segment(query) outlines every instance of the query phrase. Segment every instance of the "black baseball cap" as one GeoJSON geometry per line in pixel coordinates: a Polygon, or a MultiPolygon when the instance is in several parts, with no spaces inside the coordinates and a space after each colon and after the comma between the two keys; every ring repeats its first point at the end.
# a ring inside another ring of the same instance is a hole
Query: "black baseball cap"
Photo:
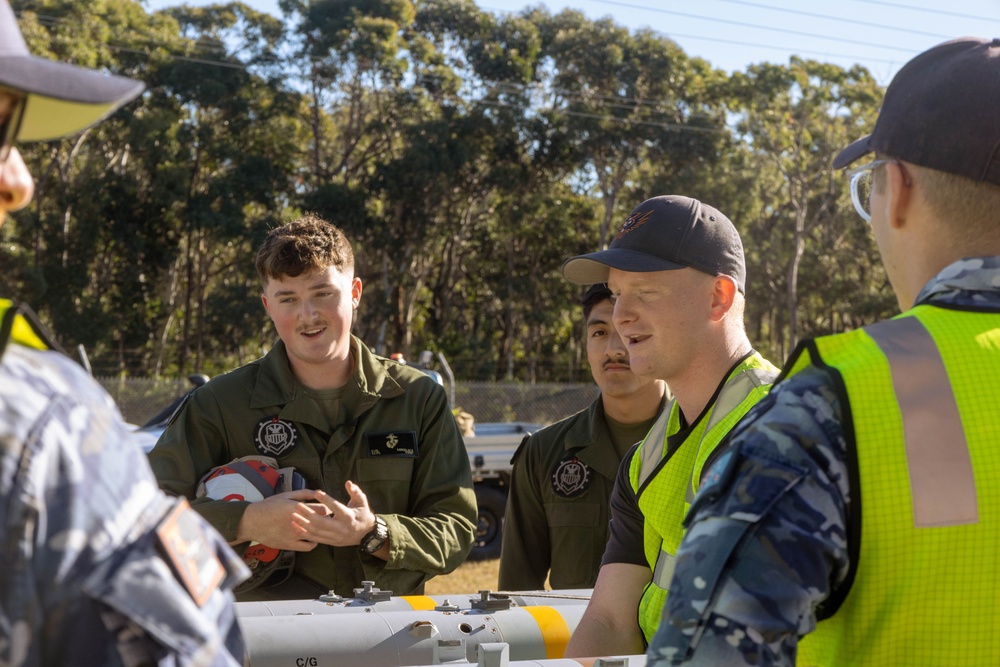
{"type": "Polygon", "coordinates": [[[561,270],[564,277],[571,282],[583,285],[608,282],[609,268],[632,272],[649,272],[687,268],[693,268],[713,276],[726,275],[734,279],[741,293],[745,291],[745,266],[742,242],[732,222],[718,210],[695,199],[676,195],[664,195],[645,200],[634,209],[619,228],[608,249],[571,258],[562,265],[561,270]]]}
{"type": "Polygon", "coordinates": [[[33,56],[28,50],[8,0],[0,0],[0,90],[7,89],[25,96],[23,112],[13,140],[25,142],[50,140],[77,133],[94,124],[142,92],[144,84],[137,80],[113,75],[33,56]]]}
{"type": "Polygon", "coordinates": [[[838,154],[833,163],[835,168],[842,168],[873,151],[920,166],[969,178],[975,181],[1000,184],[1000,39],[965,37],[940,44],[916,56],[900,69],[889,85],[873,132],[849,145],[838,154]]]}

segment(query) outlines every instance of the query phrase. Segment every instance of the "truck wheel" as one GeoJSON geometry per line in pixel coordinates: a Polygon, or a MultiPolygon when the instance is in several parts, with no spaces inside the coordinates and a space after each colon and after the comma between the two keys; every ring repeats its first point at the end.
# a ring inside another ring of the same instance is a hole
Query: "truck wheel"
{"type": "Polygon", "coordinates": [[[506,500],[506,494],[501,490],[491,486],[476,485],[475,490],[478,507],[478,523],[472,549],[469,555],[469,560],[486,560],[499,558],[501,550],[503,517],[505,512],[506,500]]]}

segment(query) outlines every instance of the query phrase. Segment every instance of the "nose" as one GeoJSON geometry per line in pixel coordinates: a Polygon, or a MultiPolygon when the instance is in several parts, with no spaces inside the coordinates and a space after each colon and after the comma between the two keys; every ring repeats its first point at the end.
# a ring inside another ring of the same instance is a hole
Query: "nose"
{"type": "Polygon", "coordinates": [[[635,310],[631,307],[630,300],[623,294],[619,294],[615,301],[612,318],[613,323],[618,331],[622,330],[623,326],[635,320],[635,310]]]}
{"type": "Polygon", "coordinates": [[[628,355],[628,351],[622,339],[616,330],[613,330],[609,333],[608,337],[606,353],[609,358],[614,359],[627,359],[628,355]]]}
{"type": "Polygon", "coordinates": [[[0,224],[6,216],[6,212],[19,210],[29,203],[33,194],[34,186],[31,176],[20,154],[16,148],[11,148],[8,156],[0,165],[0,224]]]}
{"type": "Polygon", "coordinates": [[[302,306],[300,310],[300,319],[310,322],[314,320],[318,311],[312,298],[304,298],[302,301],[302,306]]]}

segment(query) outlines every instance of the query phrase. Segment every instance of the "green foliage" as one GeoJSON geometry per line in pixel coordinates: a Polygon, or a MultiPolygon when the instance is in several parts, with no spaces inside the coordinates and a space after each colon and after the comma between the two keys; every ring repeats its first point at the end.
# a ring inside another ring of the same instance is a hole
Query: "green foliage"
{"type": "Polygon", "coordinates": [[[69,348],[82,342],[97,372],[106,375],[215,374],[261,355],[275,336],[260,304],[253,254],[267,228],[312,211],[340,225],[353,241],[365,291],[354,330],[378,351],[414,357],[423,348],[443,352],[462,380],[589,381],[581,341],[579,288],[563,280],[558,269],[567,257],[601,248],[629,209],[646,197],[674,192],[698,197],[726,212],[741,230],[748,260],[747,321],[752,340],[769,357],[779,362],[800,337],[859,326],[892,313],[895,306],[869,230],[852,211],[845,178],[830,167],[835,152],[871,127],[881,94],[867,71],[794,58],[786,65],[764,64],[729,77],[653,31],[630,32],[609,19],[593,21],[572,9],[553,15],[540,7],[498,18],[467,0],[281,0],[284,19],[263,15],[238,2],[149,13],[136,0],[23,0],[13,4],[33,53],[141,78],[148,84],[142,97],[81,136],[22,149],[37,180],[36,202],[0,228],[1,288],[30,302],[69,348]]]}

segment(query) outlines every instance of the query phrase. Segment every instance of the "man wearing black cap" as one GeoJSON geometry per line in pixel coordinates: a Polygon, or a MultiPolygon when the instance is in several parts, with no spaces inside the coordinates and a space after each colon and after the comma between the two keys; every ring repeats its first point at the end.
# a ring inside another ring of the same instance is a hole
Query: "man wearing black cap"
{"type": "Polygon", "coordinates": [[[997,538],[1000,533],[1000,383],[1000,62],[1000,40],[965,38],[938,45],[909,61],[890,82],[874,132],[842,150],[833,165],[842,168],[871,152],[875,158],[851,172],[852,198],[861,217],[869,219],[902,315],[851,332],[802,342],[791,357],[776,387],[732,433],[729,448],[711,467],[691,509],[661,628],[650,647],[648,664],[747,665],[1000,665],[997,538]]]}
{"type": "MultiPolygon", "coordinates": [[[[109,396],[53,344],[26,306],[0,299],[0,549],[0,665],[242,665],[244,647],[235,619],[231,588],[248,573],[224,540],[184,503],[160,493],[140,447],[132,438],[109,396]]],[[[33,180],[14,143],[54,139],[82,131],[141,93],[143,83],[30,56],[7,0],[0,0],[0,225],[8,213],[27,205],[33,193],[33,180]]]]}
{"type": "Polygon", "coordinates": [[[637,375],[665,380],[675,396],[642,442],[621,462],[611,501],[610,536],[591,601],[565,652],[570,657],[640,653],[660,622],[677,546],[681,540],[685,510],[700,482],[702,468],[726,433],[768,390],[778,370],[754,351],[743,328],[745,269],[742,242],[733,224],[715,208],[683,196],[661,196],[644,201],[630,213],[607,250],[572,258],[562,266],[563,276],[575,283],[607,282],[615,300],[613,322],[628,350],[631,368],[637,375]]]}

